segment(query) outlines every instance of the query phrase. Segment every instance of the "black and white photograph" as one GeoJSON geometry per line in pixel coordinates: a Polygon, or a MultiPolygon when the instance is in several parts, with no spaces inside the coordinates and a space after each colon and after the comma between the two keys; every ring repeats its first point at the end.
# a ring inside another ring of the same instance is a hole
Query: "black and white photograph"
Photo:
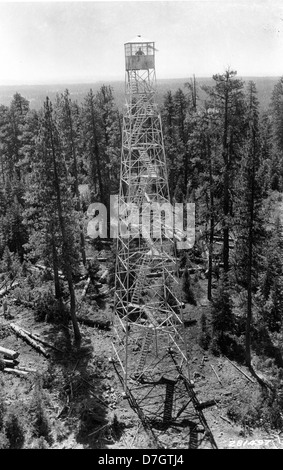
{"type": "Polygon", "coordinates": [[[114,465],[135,469],[138,465],[186,467],[191,459],[189,450],[283,450],[283,4],[281,0],[0,1],[0,450],[93,450],[92,463],[96,466],[114,465]]]}

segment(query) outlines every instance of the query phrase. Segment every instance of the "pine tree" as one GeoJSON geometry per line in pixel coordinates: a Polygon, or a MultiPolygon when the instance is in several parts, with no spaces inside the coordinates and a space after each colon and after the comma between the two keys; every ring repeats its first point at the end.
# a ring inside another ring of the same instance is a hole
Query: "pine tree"
{"type": "Polygon", "coordinates": [[[257,293],[257,304],[261,313],[260,317],[266,326],[270,331],[279,331],[282,326],[283,314],[283,266],[282,262],[283,246],[282,225],[279,217],[277,217],[271,230],[266,233],[264,248],[262,251],[263,259],[259,277],[257,293]]]}
{"type": "Polygon", "coordinates": [[[259,118],[257,94],[254,82],[249,82],[247,92],[247,139],[243,151],[241,166],[241,170],[239,174],[237,206],[237,223],[236,261],[235,265],[236,275],[239,284],[245,288],[247,294],[246,309],[246,342],[245,353],[247,366],[251,366],[251,332],[253,305],[253,294],[256,288],[258,267],[258,258],[257,253],[264,233],[264,229],[261,209],[262,205],[262,190],[260,178],[258,176],[261,163],[261,146],[259,130],[259,118]]]}
{"type": "MultiPolygon", "coordinates": [[[[78,217],[82,218],[82,214],[81,199],[79,189],[79,166],[78,168],[79,160],[79,118],[77,105],[73,105],[70,96],[69,91],[65,90],[64,94],[57,98],[56,115],[62,148],[62,156],[66,163],[69,172],[73,179],[73,187],[74,207],[78,213],[78,217]]],[[[83,264],[86,265],[85,240],[83,228],[81,221],[80,238],[81,252],[83,264]]]]}
{"type": "Polygon", "coordinates": [[[235,78],[237,73],[229,69],[223,74],[217,74],[213,76],[215,83],[215,87],[204,87],[210,98],[210,107],[215,110],[218,116],[220,126],[219,141],[221,148],[223,163],[223,187],[222,202],[223,218],[222,222],[223,228],[223,257],[224,269],[226,273],[229,271],[229,235],[231,222],[231,218],[233,211],[231,194],[233,193],[233,185],[235,173],[239,159],[239,149],[241,148],[243,132],[243,122],[242,117],[244,110],[244,106],[243,81],[235,78]]]}
{"type": "Polygon", "coordinates": [[[283,129],[283,77],[281,77],[278,82],[274,87],[271,99],[270,112],[271,110],[271,118],[273,145],[273,149],[271,161],[271,189],[276,190],[283,191],[283,171],[282,166],[283,144],[283,139],[282,135],[283,129]]]}
{"type": "Polygon", "coordinates": [[[281,153],[283,150],[283,77],[281,77],[278,82],[274,87],[271,100],[272,123],[273,125],[273,136],[276,144],[281,153]]]}
{"type": "Polygon", "coordinates": [[[76,317],[76,301],[72,276],[78,262],[78,242],[76,238],[77,219],[76,214],[72,208],[72,196],[66,166],[62,158],[62,150],[58,130],[55,123],[51,102],[47,98],[44,104],[44,112],[42,117],[41,128],[37,144],[35,158],[30,179],[29,190],[26,196],[27,206],[26,214],[27,224],[30,228],[29,248],[33,247],[30,256],[40,257],[48,264],[52,263],[54,275],[55,293],[62,306],[62,293],[59,278],[59,268],[62,268],[67,280],[70,296],[70,312],[76,341],[80,341],[80,333],[76,317]]]}

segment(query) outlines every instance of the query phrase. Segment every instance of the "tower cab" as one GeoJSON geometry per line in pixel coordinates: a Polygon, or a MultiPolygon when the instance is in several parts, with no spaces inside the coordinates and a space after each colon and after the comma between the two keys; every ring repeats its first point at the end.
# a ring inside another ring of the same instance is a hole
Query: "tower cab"
{"type": "Polygon", "coordinates": [[[154,69],[155,65],[155,51],[154,42],[143,38],[139,35],[133,39],[125,44],[125,57],[126,71],[135,70],[145,70],[154,69]]]}

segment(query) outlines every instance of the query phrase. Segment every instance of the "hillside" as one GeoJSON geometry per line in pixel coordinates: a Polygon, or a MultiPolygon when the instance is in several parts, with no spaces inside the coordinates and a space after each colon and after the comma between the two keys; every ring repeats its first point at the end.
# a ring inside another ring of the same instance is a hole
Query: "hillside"
{"type": "MultiPolygon", "coordinates": [[[[2,407],[2,417],[7,429],[11,414],[16,412],[17,420],[11,435],[15,448],[52,449],[142,449],[155,448],[154,444],[142,426],[138,418],[123,395],[123,390],[109,358],[112,354],[111,342],[114,332],[104,321],[111,316],[111,295],[101,296],[97,302],[93,301],[93,286],[90,287],[84,301],[84,309],[90,307],[92,312],[88,317],[102,321],[100,327],[81,325],[82,342],[79,347],[74,347],[72,330],[66,325],[52,323],[46,318],[40,321],[35,304],[25,305],[18,295],[18,287],[5,295],[10,307],[9,318],[0,315],[0,345],[18,353],[17,368],[24,371],[22,377],[0,371],[2,407]],[[44,348],[48,358],[22,338],[17,336],[11,327],[15,324],[46,342],[44,348]]],[[[279,433],[270,430],[267,423],[262,422],[260,427],[256,417],[263,413],[266,406],[261,398],[261,387],[244,366],[222,355],[214,355],[211,350],[205,350],[198,344],[201,332],[200,319],[204,312],[209,320],[211,307],[206,298],[206,280],[199,276],[196,306],[186,304],[193,326],[186,329],[188,343],[190,372],[197,395],[201,401],[216,400],[215,405],[205,411],[205,416],[219,449],[260,448],[283,448],[279,433]]],[[[182,435],[172,427],[167,429],[165,436],[168,449],[186,449],[189,443],[183,440],[182,435]]],[[[100,264],[100,273],[111,263],[111,252],[104,251],[99,253],[107,261],[100,264]]],[[[83,282],[76,285],[76,296],[81,298],[83,282]]],[[[0,449],[8,445],[0,432],[0,449]]],[[[43,281],[44,275],[37,273],[32,278],[43,281]]],[[[19,279],[21,289],[26,285],[26,279],[19,279]]],[[[259,357],[255,355],[254,362],[260,363],[259,357]]]]}

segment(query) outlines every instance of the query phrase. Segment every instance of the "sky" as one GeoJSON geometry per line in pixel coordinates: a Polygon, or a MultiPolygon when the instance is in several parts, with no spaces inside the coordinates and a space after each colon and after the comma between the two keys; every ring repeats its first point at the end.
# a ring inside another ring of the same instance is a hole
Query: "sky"
{"type": "Polygon", "coordinates": [[[223,73],[228,67],[237,71],[239,76],[283,76],[283,0],[226,0],[146,1],[65,1],[61,2],[53,1],[17,2],[0,0],[0,85],[11,84],[35,84],[88,82],[98,80],[123,80],[125,67],[124,52],[124,44],[138,34],[155,42],[156,51],[156,78],[188,78],[194,74],[198,77],[211,76],[216,73],[223,73]]]}

